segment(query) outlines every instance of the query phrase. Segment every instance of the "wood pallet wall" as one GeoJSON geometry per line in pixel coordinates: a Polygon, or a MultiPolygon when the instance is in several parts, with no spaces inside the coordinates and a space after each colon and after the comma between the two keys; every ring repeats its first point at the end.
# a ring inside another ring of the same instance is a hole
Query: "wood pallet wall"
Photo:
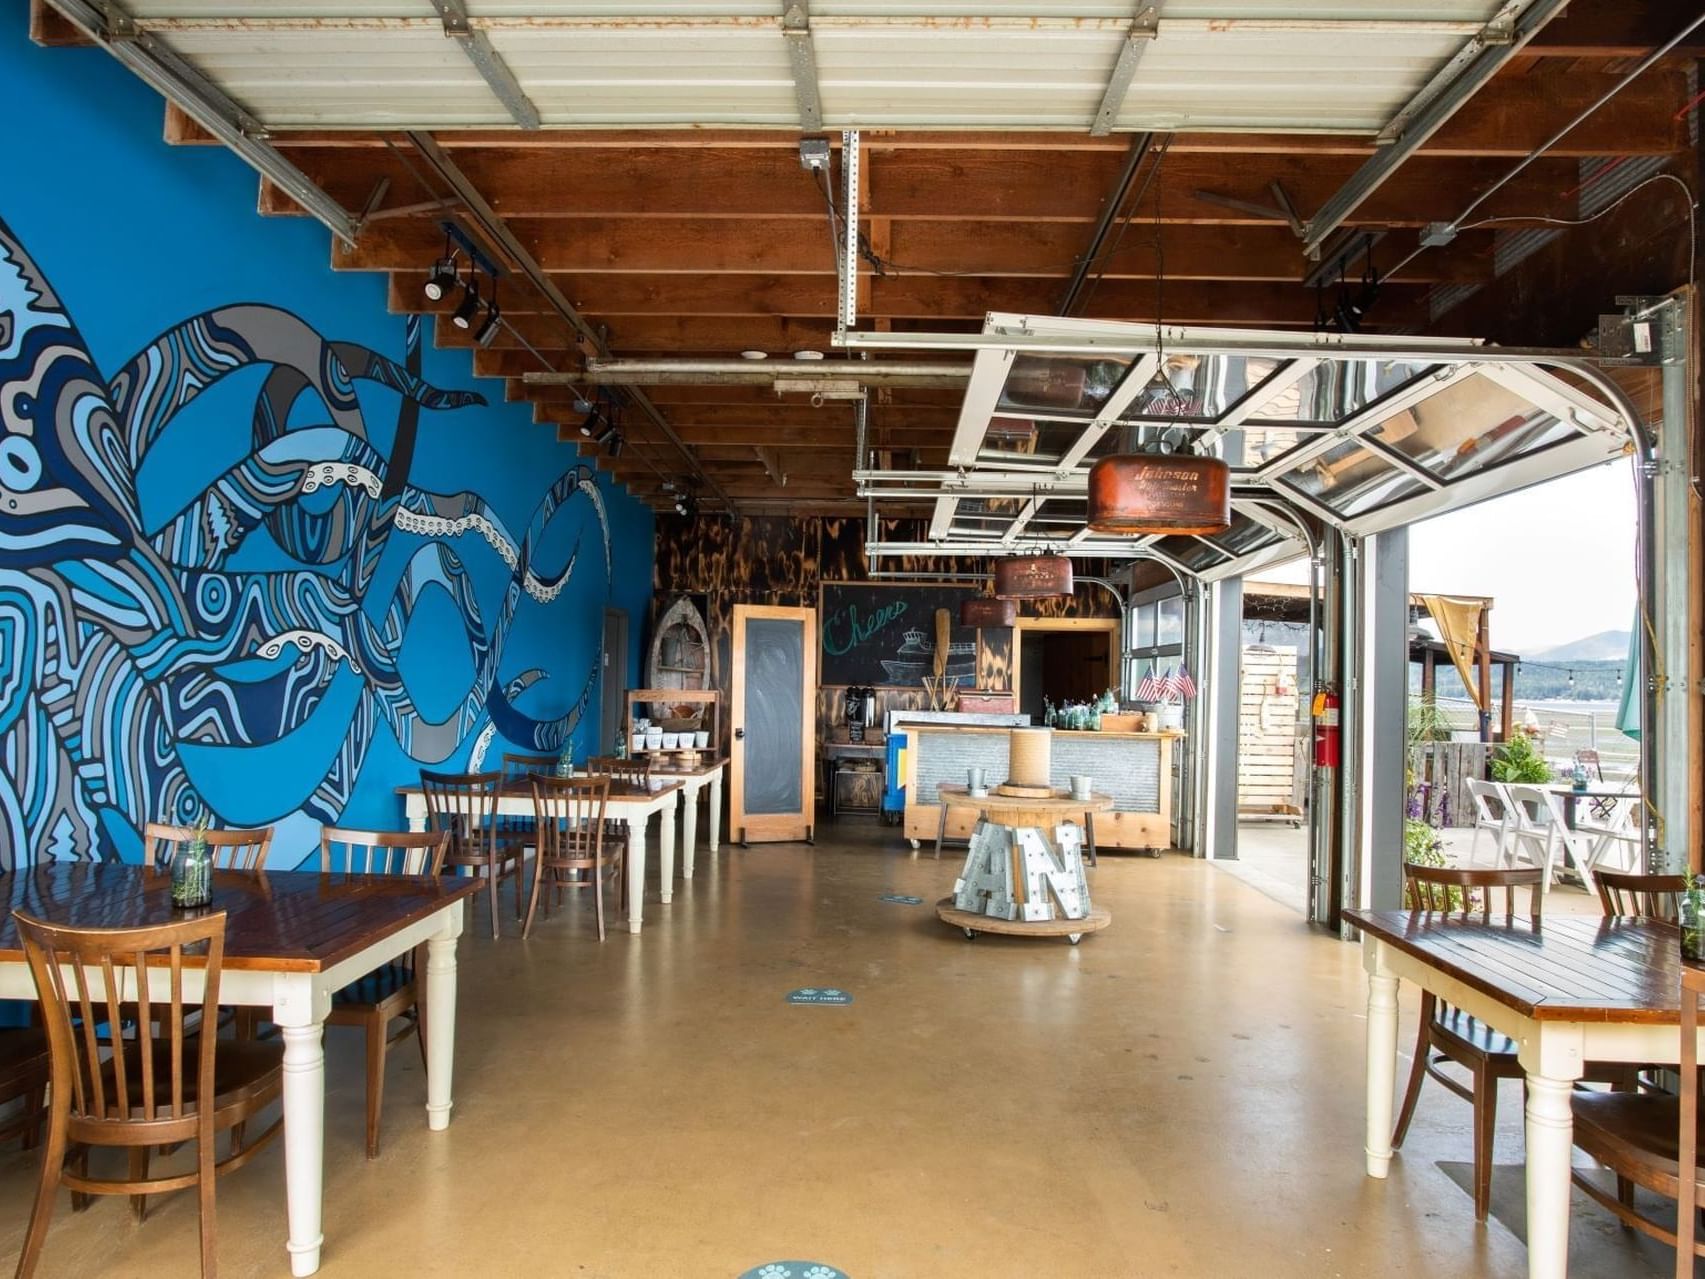
{"type": "Polygon", "coordinates": [[[1295,647],[1252,644],[1242,648],[1239,725],[1238,802],[1240,812],[1250,815],[1296,816],[1302,814],[1304,728],[1295,647]]]}

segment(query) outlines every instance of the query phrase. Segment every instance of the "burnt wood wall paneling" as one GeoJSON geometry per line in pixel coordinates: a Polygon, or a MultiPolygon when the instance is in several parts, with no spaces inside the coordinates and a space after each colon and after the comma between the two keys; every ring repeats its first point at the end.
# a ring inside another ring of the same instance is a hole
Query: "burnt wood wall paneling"
{"type": "MultiPolygon", "coordinates": [[[[657,517],[652,624],[671,599],[685,593],[703,601],[712,643],[712,683],[726,695],[729,687],[732,606],[743,603],[818,607],[821,583],[872,581],[864,551],[867,538],[866,521],[858,518],[787,517],[719,518],[657,517]]],[[[1011,689],[1014,660],[1013,630],[1002,628],[979,630],[977,685],[983,689],[1011,689]]],[[[1116,607],[1105,589],[1081,583],[1072,598],[1022,602],[1022,617],[1115,617],[1116,607]]],[[[883,568],[938,574],[947,582],[956,574],[988,571],[988,563],[947,556],[881,561],[883,568]]],[[[844,731],[842,687],[823,685],[816,696],[819,735],[827,740],[844,731]]],[[[876,688],[878,711],[926,708],[928,696],[919,688],[876,688]]],[[[922,541],[928,536],[921,521],[882,521],[883,541],[922,541]]],[[[1076,567],[1082,575],[1105,575],[1107,566],[1081,560],[1076,567]]]]}

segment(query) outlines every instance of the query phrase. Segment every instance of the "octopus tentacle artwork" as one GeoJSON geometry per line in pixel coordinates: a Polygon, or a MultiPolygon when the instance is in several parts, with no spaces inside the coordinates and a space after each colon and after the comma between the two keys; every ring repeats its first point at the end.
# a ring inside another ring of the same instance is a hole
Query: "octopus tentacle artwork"
{"type": "Polygon", "coordinates": [[[599,575],[607,597],[612,573],[609,519],[592,471],[577,465],[549,485],[519,539],[479,494],[430,492],[410,480],[422,414],[461,413],[486,404],[477,393],[433,387],[421,378],[421,322],[407,319],[401,363],[358,344],[326,339],[291,312],[248,303],[197,314],[148,343],[110,379],[103,376],[49,280],[0,221],[0,752],[0,871],[41,858],[117,858],[149,820],[183,820],[206,808],[205,772],[229,753],[312,738],[316,768],[274,802],[268,821],[336,822],[381,728],[416,762],[441,765],[476,733],[481,756],[495,733],[531,751],[561,751],[591,702],[602,660],[596,651],[566,713],[537,719],[515,703],[546,678],[542,668],[502,675],[506,643],[520,607],[550,605],[579,570],[599,575]],[[195,492],[150,523],[142,493],[150,459],[196,399],[245,370],[260,371],[242,457],[188,479],[195,492]],[[405,675],[402,653],[418,608],[432,594],[449,601],[470,678],[449,709],[429,713],[405,675]],[[584,564],[579,534],[560,565],[538,562],[549,526],[572,507],[603,543],[584,564]],[[483,615],[467,555],[496,557],[505,583],[492,617],[483,615]],[[362,391],[397,403],[395,428],[373,433],[362,391]]]}

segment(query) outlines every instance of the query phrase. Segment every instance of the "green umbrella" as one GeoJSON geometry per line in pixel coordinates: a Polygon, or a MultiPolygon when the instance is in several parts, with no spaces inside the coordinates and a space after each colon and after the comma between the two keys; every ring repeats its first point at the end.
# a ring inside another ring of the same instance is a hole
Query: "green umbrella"
{"type": "Polygon", "coordinates": [[[1639,741],[1641,735],[1642,698],[1639,691],[1642,687],[1640,658],[1642,618],[1637,604],[1624,668],[1620,703],[1616,721],[1618,729],[1629,737],[1639,741]]]}

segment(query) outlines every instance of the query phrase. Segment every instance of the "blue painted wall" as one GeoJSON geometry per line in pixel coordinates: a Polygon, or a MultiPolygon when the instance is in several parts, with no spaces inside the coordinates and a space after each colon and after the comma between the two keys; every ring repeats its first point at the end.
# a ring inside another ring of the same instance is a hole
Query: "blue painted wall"
{"type": "Polygon", "coordinates": [[[590,752],[598,730],[603,608],[629,611],[633,670],[652,580],[652,515],[503,400],[502,383],[474,378],[467,350],[434,350],[385,310],[383,277],[331,272],[328,233],[308,220],[259,218],[254,173],[223,149],[165,146],[162,100],[98,50],[35,49],[16,20],[0,28],[0,80],[8,117],[0,129],[0,768],[0,869],[47,857],[135,857],[142,821],[186,818],[205,805],[222,825],[276,823],[273,866],[291,866],[312,849],[320,821],[396,827],[402,814],[392,789],[427,767],[458,769],[479,749],[492,766],[503,749],[590,752]]]}

